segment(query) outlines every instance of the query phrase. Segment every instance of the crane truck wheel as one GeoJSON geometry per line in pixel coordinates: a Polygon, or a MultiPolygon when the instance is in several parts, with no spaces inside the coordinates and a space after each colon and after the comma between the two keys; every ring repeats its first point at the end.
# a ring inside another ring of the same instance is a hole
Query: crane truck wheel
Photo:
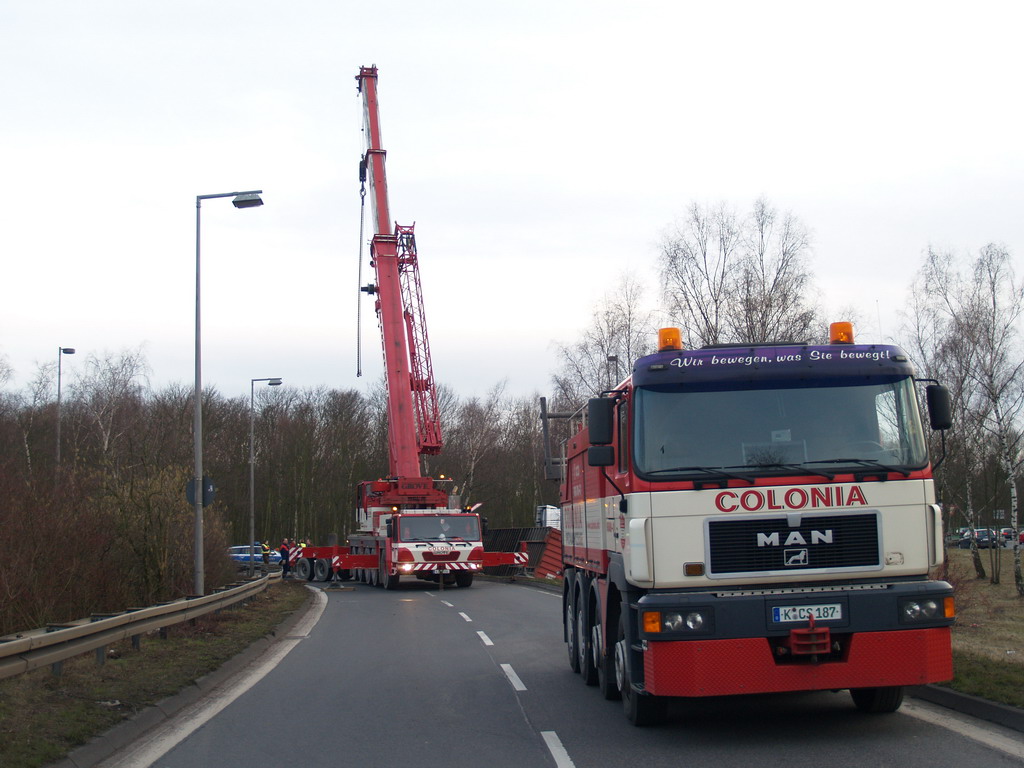
{"type": "Polygon", "coordinates": [[[456,586],[460,588],[466,588],[472,586],[474,574],[471,572],[464,572],[460,571],[455,574],[455,578],[456,586]]]}
{"type": "Polygon", "coordinates": [[[329,562],[323,558],[315,559],[314,566],[314,580],[320,582],[329,581],[332,574],[329,562]]]}
{"type": "Polygon", "coordinates": [[[615,656],[616,676],[621,690],[624,712],[627,718],[636,726],[644,726],[662,724],[667,717],[667,702],[665,698],[642,694],[635,690],[632,685],[629,657],[632,651],[626,638],[625,624],[628,613],[628,607],[624,605],[619,618],[615,656]]]}
{"type": "Polygon", "coordinates": [[[309,558],[302,557],[297,561],[295,570],[297,579],[309,581],[312,580],[313,570],[309,558]]]}
{"type": "Polygon", "coordinates": [[[870,713],[891,713],[897,711],[901,706],[904,694],[904,687],[879,687],[875,688],[849,689],[851,696],[856,706],[860,711],[870,713]]]}
{"type": "Polygon", "coordinates": [[[391,574],[386,562],[384,552],[382,551],[379,558],[379,565],[378,572],[381,585],[387,590],[394,590],[398,587],[400,579],[400,574],[391,574]]]}

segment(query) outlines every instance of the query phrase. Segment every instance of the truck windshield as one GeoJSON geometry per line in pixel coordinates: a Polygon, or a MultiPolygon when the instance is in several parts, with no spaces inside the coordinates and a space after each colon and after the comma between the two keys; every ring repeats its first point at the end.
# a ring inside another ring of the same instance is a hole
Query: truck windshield
{"type": "Polygon", "coordinates": [[[637,388],[634,398],[633,452],[637,473],[650,479],[670,479],[680,477],[791,474],[798,468],[808,474],[824,474],[876,468],[903,472],[926,465],[927,452],[912,378],[863,377],[854,384],[849,379],[786,381],[752,389],[751,385],[690,387],[684,384],[637,388]]]}
{"type": "Polygon", "coordinates": [[[398,520],[398,539],[403,542],[424,541],[445,541],[452,540],[475,541],[480,540],[479,517],[474,515],[435,516],[403,515],[398,520]]]}

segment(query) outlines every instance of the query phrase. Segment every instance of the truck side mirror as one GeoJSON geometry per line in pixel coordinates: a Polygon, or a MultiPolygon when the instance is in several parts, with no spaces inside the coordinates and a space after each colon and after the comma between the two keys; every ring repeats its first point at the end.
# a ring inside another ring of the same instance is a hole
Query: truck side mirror
{"type": "Polygon", "coordinates": [[[588,401],[588,423],[590,444],[597,446],[609,445],[613,442],[614,412],[614,401],[610,398],[593,398],[588,401]]]}
{"type": "Polygon", "coordinates": [[[615,461],[614,448],[609,445],[601,445],[599,446],[592,446],[588,448],[588,462],[589,466],[598,467],[606,467],[614,465],[615,461]]]}
{"type": "Polygon", "coordinates": [[[933,430],[945,430],[952,427],[952,410],[949,392],[943,385],[933,384],[926,387],[926,399],[929,413],[930,425],[933,430]]]}

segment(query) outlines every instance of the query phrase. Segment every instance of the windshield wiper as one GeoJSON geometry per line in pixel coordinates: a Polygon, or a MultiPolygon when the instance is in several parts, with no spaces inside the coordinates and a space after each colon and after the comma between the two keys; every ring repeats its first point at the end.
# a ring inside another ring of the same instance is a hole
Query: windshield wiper
{"type": "Polygon", "coordinates": [[[693,466],[682,466],[678,467],[664,468],[650,471],[646,474],[653,474],[698,471],[720,478],[728,478],[741,480],[753,484],[753,479],[747,475],[727,471],[721,467],[693,466]]]}
{"type": "Polygon", "coordinates": [[[846,464],[856,464],[862,466],[882,469],[889,472],[893,472],[901,474],[905,477],[909,477],[911,472],[905,468],[886,464],[873,459],[853,458],[834,458],[836,459],[817,460],[813,460],[806,463],[846,464]]]}
{"type": "Polygon", "coordinates": [[[777,468],[784,469],[800,473],[820,476],[826,478],[831,481],[835,478],[835,473],[831,473],[819,470],[814,470],[807,467],[803,464],[775,463],[765,463],[767,464],[745,465],[752,468],[763,469],[777,468]]]}

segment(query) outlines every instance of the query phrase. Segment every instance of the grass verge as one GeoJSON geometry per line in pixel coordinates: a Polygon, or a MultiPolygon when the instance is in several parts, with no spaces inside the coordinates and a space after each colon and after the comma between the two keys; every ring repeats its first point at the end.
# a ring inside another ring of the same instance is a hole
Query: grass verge
{"type": "Polygon", "coordinates": [[[129,641],[109,648],[107,662],[100,667],[91,653],[66,661],[61,677],[53,676],[48,668],[0,681],[0,766],[7,768],[37,768],[62,758],[75,748],[138,712],[183,689],[214,670],[259,639],[273,632],[277,626],[309,599],[308,591],[298,582],[278,582],[246,604],[188,623],[169,628],[165,640],[157,632],[143,639],[141,651],[132,651],[129,641]]]}
{"type": "Polygon", "coordinates": [[[986,576],[979,579],[972,563],[969,550],[948,550],[949,579],[955,588],[958,618],[953,630],[954,679],[945,685],[955,690],[1007,705],[1024,708],[1024,598],[1019,597],[1014,582],[1012,550],[979,551],[986,576]],[[998,571],[999,584],[991,583],[992,575],[998,571]]]}

